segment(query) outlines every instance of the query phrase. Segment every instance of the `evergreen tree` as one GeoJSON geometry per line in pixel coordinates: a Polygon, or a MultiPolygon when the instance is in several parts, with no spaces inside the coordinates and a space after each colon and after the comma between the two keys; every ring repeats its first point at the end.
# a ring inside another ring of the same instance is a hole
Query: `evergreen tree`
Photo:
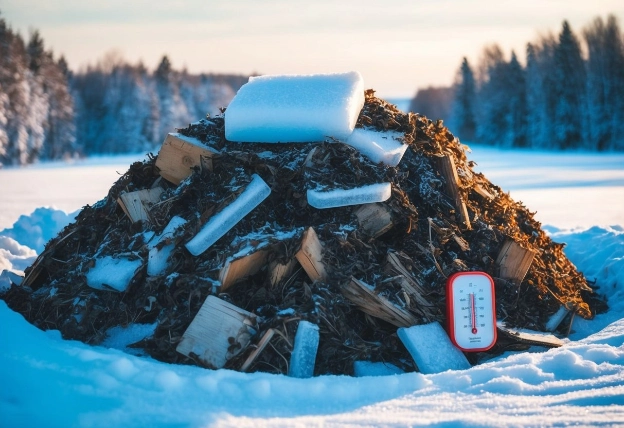
{"type": "Polygon", "coordinates": [[[480,63],[479,74],[479,83],[477,111],[477,140],[482,143],[490,145],[506,145],[509,132],[508,126],[510,110],[508,88],[509,79],[508,74],[508,66],[503,56],[502,49],[498,45],[494,45],[485,49],[480,63]]]}
{"type": "Polygon", "coordinates": [[[624,150],[624,85],[624,44],[617,20],[612,15],[607,18],[606,24],[601,18],[596,18],[593,22],[583,33],[588,47],[587,74],[588,113],[589,119],[588,138],[598,150],[624,150]]]}
{"type": "Polygon", "coordinates": [[[555,85],[556,99],[554,120],[555,124],[555,136],[557,147],[564,148],[581,147],[583,139],[583,126],[586,96],[585,91],[585,70],[579,42],[570,27],[568,21],[563,21],[562,30],[559,36],[559,42],[555,49],[555,85]]]}
{"type": "Polygon", "coordinates": [[[476,133],[475,106],[476,98],[476,88],[474,74],[468,60],[464,56],[456,81],[454,89],[454,98],[452,118],[450,124],[456,131],[458,136],[468,141],[474,141],[476,133]]]}
{"type": "Polygon", "coordinates": [[[512,51],[511,59],[507,71],[506,76],[508,81],[507,85],[509,97],[509,111],[507,120],[508,136],[506,140],[508,144],[514,147],[525,147],[527,144],[527,113],[528,111],[526,97],[525,71],[517,59],[515,52],[512,51]]]}

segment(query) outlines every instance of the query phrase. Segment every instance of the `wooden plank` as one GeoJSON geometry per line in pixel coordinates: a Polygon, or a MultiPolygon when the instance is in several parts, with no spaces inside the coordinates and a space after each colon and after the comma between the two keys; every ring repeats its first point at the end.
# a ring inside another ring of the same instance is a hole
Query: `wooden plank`
{"type": "Polygon", "coordinates": [[[256,347],[247,358],[241,367],[239,371],[245,371],[254,363],[257,358],[263,351],[269,343],[275,333],[275,329],[269,328],[265,333],[258,343],[256,347]]]}
{"type": "Polygon", "coordinates": [[[197,314],[188,327],[176,349],[177,352],[196,360],[211,368],[223,368],[228,360],[245,350],[255,332],[253,327],[256,323],[255,315],[211,295],[207,298],[197,314]]]}
{"type": "Polygon", "coordinates": [[[508,237],[505,241],[497,257],[496,263],[499,267],[499,276],[510,281],[518,286],[522,282],[531,265],[535,255],[532,251],[521,246],[512,239],[508,237]]]}
{"type": "Polygon", "coordinates": [[[282,263],[274,261],[269,264],[269,281],[272,287],[276,286],[289,277],[292,273],[297,265],[297,260],[293,258],[286,263],[282,263]]]}
{"type": "Polygon", "coordinates": [[[440,169],[445,179],[447,192],[453,199],[459,221],[465,225],[467,229],[471,229],[471,225],[465,201],[463,199],[459,191],[459,178],[453,157],[449,155],[444,156],[439,158],[440,169]]]}
{"type": "Polygon", "coordinates": [[[133,223],[139,221],[150,221],[149,211],[152,205],[160,201],[160,197],[163,191],[162,187],[154,187],[156,188],[146,189],[130,192],[123,193],[118,197],[117,201],[123,210],[133,223]]]}
{"type": "Polygon", "coordinates": [[[248,277],[258,272],[266,263],[268,251],[264,250],[260,250],[255,252],[234,260],[230,260],[226,261],[225,266],[219,271],[219,280],[221,283],[220,291],[223,292],[232,285],[243,280],[248,277]]]}
{"type": "Polygon", "coordinates": [[[499,332],[504,334],[508,338],[513,339],[520,343],[547,347],[551,348],[563,346],[563,341],[550,333],[535,331],[524,329],[517,329],[505,326],[502,322],[497,322],[497,328],[499,332]]]}
{"type": "Polygon", "coordinates": [[[412,300],[413,299],[417,304],[416,309],[426,318],[430,321],[436,320],[434,308],[436,307],[427,300],[425,291],[422,285],[405,267],[400,261],[400,257],[409,258],[405,255],[400,255],[393,251],[389,251],[387,255],[384,271],[393,276],[399,276],[398,280],[402,287],[412,300]]]}
{"type": "Polygon", "coordinates": [[[354,212],[357,218],[359,228],[365,235],[374,239],[389,231],[393,226],[392,214],[390,209],[386,205],[378,203],[360,205],[354,212]]]}
{"type": "Polygon", "coordinates": [[[184,136],[178,133],[169,133],[165,139],[158,154],[155,165],[159,168],[161,176],[172,183],[177,185],[183,180],[191,174],[194,167],[206,168],[211,171],[213,159],[219,152],[215,149],[208,147],[196,139],[184,136]]]}
{"type": "Polygon", "coordinates": [[[357,306],[364,312],[370,315],[384,320],[398,327],[407,327],[418,324],[418,320],[411,314],[407,311],[393,304],[383,297],[375,293],[372,288],[363,282],[352,277],[350,281],[342,286],[341,290],[344,296],[357,306]]]}
{"type": "Polygon", "coordinates": [[[312,281],[324,281],[327,275],[325,267],[322,261],[322,246],[314,229],[311,226],[303,235],[300,249],[295,256],[312,281]]]}

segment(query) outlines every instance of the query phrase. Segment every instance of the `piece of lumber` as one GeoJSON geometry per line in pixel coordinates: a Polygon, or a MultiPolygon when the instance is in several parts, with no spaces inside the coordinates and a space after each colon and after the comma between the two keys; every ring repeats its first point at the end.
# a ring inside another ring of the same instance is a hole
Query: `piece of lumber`
{"type": "Polygon", "coordinates": [[[386,205],[378,203],[360,205],[359,207],[353,211],[357,218],[359,229],[367,236],[374,239],[382,235],[393,228],[393,222],[391,210],[386,205]]]}
{"type": "Polygon", "coordinates": [[[255,331],[253,327],[256,323],[255,315],[211,295],[207,298],[183,335],[175,351],[198,361],[211,368],[221,368],[225,366],[226,362],[246,349],[255,331]]]}
{"type": "Polygon", "coordinates": [[[502,247],[497,257],[496,263],[499,268],[499,276],[517,285],[521,283],[529,269],[535,256],[535,253],[528,249],[524,248],[512,239],[508,238],[504,242],[502,247]]]}
{"type": "Polygon", "coordinates": [[[154,204],[160,201],[160,197],[163,191],[162,187],[156,187],[154,188],[122,193],[118,198],[117,201],[125,213],[131,220],[134,223],[138,221],[150,221],[149,211],[154,204]]]}
{"type": "Polygon", "coordinates": [[[552,334],[551,333],[535,331],[526,329],[519,329],[508,327],[501,322],[497,322],[497,327],[498,331],[508,338],[513,339],[520,343],[531,345],[542,346],[551,348],[563,346],[563,341],[552,334]]]}
{"type": "Polygon", "coordinates": [[[459,218],[458,220],[464,224],[467,229],[471,229],[471,224],[468,213],[466,204],[459,191],[459,178],[453,157],[449,155],[446,155],[439,158],[439,161],[441,172],[445,179],[446,185],[446,191],[448,195],[452,197],[459,218]]]}
{"type": "Polygon", "coordinates": [[[258,272],[266,263],[268,251],[264,250],[259,250],[245,256],[232,260],[227,260],[224,266],[219,273],[219,280],[221,283],[220,291],[223,292],[234,284],[242,281],[246,278],[258,272]]]}
{"type": "Polygon", "coordinates": [[[194,138],[184,136],[178,133],[169,133],[165,139],[158,154],[155,165],[159,168],[161,177],[174,184],[178,184],[192,173],[194,167],[206,168],[212,170],[212,166],[213,158],[220,153],[215,149],[209,147],[194,138]]]}
{"type": "Polygon", "coordinates": [[[304,233],[302,238],[301,249],[294,255],[307,274],[312,281],[324,281],[327,275],[324,263],[322,261],[322,245],[315,231],[311,226],[304,233]]]}
{"type": "Polygon", "coordinates": [[[275,260],[269,264],[269,281],[272,287],[276,286],[289,277],[292,273],[297,265],[297,260],[294,258],[285,263],[281,263],[275,260]]]}
{"type": "Polygon", "coordinates": [[[260,340],[256,346],[256,348],[252,351],[243,364],[239,370],[244,372],[254,363],[257,358],[263,351],[269,343],[275,333],[275,329],[269,328],[265,333],[260,340]]]}
{"type": "Polygon", "coordinates": [[[398,327],[408,327],[417,324],[418,320],[409,312],[393,304],[383,297],[378,295],[371,286],[351,276],[351,280],[343,285],[341,289],[344,296],[358,307],[364,312],[374,317],[377,317],[398,327]]]}
{"type": "Polygon", "coordinates": [[[431,321],[435,319],[434,305],[427,300],[425,291],[423,286],[407,269],[401,262],[401,257],[409,259],[408,255],[400,254],[394,251],[389,251],[387,255],[384,271],[392,276],[398,276],[397,280],[405,291],[417,304],[414,309],[419,311],[424,317],[431,321]]]}
{"type": "Polygon", "coordinates": [[[443,372],[447,370],[461,370],[471,368],[470,364],[463,353],[459,349],[453,345],[446,332],[438,322],[434,322],[429,324],[417,325],[407,328],[398,328],[397,334],[414,360],[420,372],[424,374],[431,374],[443,372]]]}

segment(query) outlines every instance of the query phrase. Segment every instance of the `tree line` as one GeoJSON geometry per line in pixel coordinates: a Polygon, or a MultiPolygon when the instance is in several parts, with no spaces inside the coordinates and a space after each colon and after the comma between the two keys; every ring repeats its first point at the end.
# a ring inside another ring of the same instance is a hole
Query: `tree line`
{"type": "Polygon", "coordinates": [[[184,70],[175,70],[167,56],[163,56],[158,66],[151,72],[142,64],[130,64],[115,52],[108,53],[98,63],[78,72],[71,72],[64,57],[55,58],[52,52],[46,49],[41,35],[34,30],[26,42],[19,33],[13,31],[0,15],[0,166],[15,164],[22,165],[38,161],[99,154],[112,154],[144,151],[156,149],[168,132],[204,117],[209,113],[218,113],[219,108],[227,105],[236,92],[247,81],[248,76],[224,74],[191,74],[184,70]]]}
{"type": "Polygon", "coordinates": [[[503,147],[524,147],[546,149],[577,149],[601,151],[624,151],[624,41],[616,17],[611,15],[604,20],[600,16],[583,29],[581,39],[573,31],[568,22],[564,21],[558,35],[545,35],[526,45],[526,63],[522,65],[514,51],[508,61],[499,45],[487,46],[475,68],[464,58],[458,71],[456,81],[452,88],[429,88],[418,92],[412,103],[412,110],[428,115],[433,105],[438,112],[441,108],[445,116],[429,116],[433,119],[443,118],[455,134],[464,141],[503,147]]]}

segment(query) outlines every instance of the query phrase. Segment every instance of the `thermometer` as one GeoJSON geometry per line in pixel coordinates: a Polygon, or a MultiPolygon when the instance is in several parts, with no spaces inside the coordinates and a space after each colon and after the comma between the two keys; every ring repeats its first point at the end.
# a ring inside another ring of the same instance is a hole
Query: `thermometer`
{"type": "Polygon", "coordinates": [[[492,279],[486,272],[457,272],[447,280],[446,288],[448,329],[451,341],[461,350],[465,352],[477,352],[489,350],[495,343],[497,337],[494,283],[492,279]]]}

